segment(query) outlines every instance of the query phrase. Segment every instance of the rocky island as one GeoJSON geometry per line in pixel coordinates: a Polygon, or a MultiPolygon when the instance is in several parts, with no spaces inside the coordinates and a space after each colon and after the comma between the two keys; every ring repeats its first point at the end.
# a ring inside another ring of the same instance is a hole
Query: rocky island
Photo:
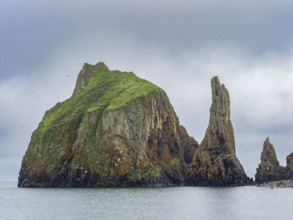
{"type": "Polygon", "coordinates": [[[261,162],[257,168],[257,172],[255,176],[255,181],[258,183],[281,180],[285,179],[285,168],[281,166],[280,165],[276,155],[275,150],[272,144],[270,142],[268,137],[264,143],[263,148],[263,150],[261,156],[261,162]]]}
{"type": "Polygon", "coordinates": [[[103,62],[95,65],[85,64],[79,74],[74,91],[71,97],[62,103],[58,103],[51,109],[46,112],[38,127],[33,133],[27,150],[23,158],[19,179],[18,186],[23,187],[87,187],[110,186],[159,186],[184,185],[188,170],[188,166],[191,162],[194,153],[198,146],[197,141],[188,135],[184,127],[179,124],[179,120],[165,92],[157,86],[145,80],[139,78],[132,72],[111,71],[103,62]]]}
{"type": "Polygon", "coordinates": [[[264,143],[263,148],[261,155],[261,162],[258,167],[255,176],[255,181],[259,186],[282,187],[293,187],[293,153],[292,153],[286,158],[287,163],[286,167],[284,167],[280,165],[276,155],[275,150],[272,144],[270,143],[269,138],[267,138],[264,143]]]}
{"type": "Polygon", "coordinates": [[[189,136],[185,128],[181,124],[165,92],[157,86],[145,80],[139,78],[132,72],[111,71],[104,63],[100,62],[95,65],[85,64],[79,74],[74,91],[71,97],[63,102],[57,104],[46,112],[38,127],[33,133],[27,150],[23,158],[19,176],[18,187],[88,187],[111,186],[177,186],[181,185],[222,186],[232,186],[249,184],[251,180],[247,177],[242,166],[236,156],[235,144],[233,127],[230,118],[230,103],[229,94],[224,85],[220,83],[218,77],[214,77],[211,82],[212,90],[212,101],[209,124],[204,138],[200,145],[193,137],[189,136]]]}

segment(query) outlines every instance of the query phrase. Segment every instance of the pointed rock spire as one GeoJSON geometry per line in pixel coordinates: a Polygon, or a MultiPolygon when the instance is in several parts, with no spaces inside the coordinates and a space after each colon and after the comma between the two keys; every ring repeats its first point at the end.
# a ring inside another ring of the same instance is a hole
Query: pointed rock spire
{"type": "Polygon", "coordinates": [[[221,151],[217,153],[235,153],[235,147],[234,132],[232,124],[230,120],[230,101],[229,94],[227,90],[224,85],[220,83],[219,78],[216,76],[211,79],[212,95],[212,105],[210,109],[210,116],[209,125],[207,130],[205,140],[206,138],[209,142],[207,146],[210,150],[215,151],[221,151]]]}
{"type": "Polygon", "coordinates": [[[230,101],[229,94],[224,85],[220,83],[219,78],[216,76],[211,79],[212,95],[212,104],[210,110],[210,116],[209,125],[207,129],[203,140],[194,155],[191,167],[190,183],[193,185],[242,185],[248,183],[249,180],[246,175],[242,166],[236,156],[235,151],[235,145],[234,132],[230,117],[230,101]]]}
{"type": "MultiPolygon", "coordinates": [[[[80,91],[87,86],[88,82],[89,79],[92,73],[92,71],[93,65],[91,65],[87,63],[86,62],[83,66],[83,67],[79,73],[78,76],[76,83],[76,85],[73,93],[72,96],[74,96],[80,92],[78,91],[80,91]]],[[[108,70],[108,67],[103,63],[105,62],[98,62],[95,66],[99,69],[104,69],[108,70]]]]}
{"type": "Polygon", "coordinates": [[[264,143],[263,148],[263,150],[261,156],[261,161],[264,162],[269,162],[273,165],[275,166],[279,166],[279,162],[276,155],[275,150],[272,144],[270,143],[269,138],[268,136],[264,143]]]}
{"type": "Polygon", "coordinates": [[[285,168],[281,166],[280,165],[276,155],[275,150],[273,146],[270,142],[268,136],[263,145],[263,150],[261,156],[261,162],[258,167],[257,172],[255,176],[255,181],[258,183],[281,180],[285,178],[285,168]]]}

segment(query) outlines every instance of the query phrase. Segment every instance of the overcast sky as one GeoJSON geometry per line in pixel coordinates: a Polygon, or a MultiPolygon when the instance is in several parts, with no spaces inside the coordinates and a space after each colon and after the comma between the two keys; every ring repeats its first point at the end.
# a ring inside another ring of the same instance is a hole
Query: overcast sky
{"type": "Polygon", "coordinates": [[[229,90],[231,101],[231,116],[235,134],[237,155],[249,177],[254,177],[264,142],[268,135],[274,147],[281,165],[285,165],[286,156],[293,151],[292,137],[293,129],[293,2],[289,0],[244,1],[236,0],[224,0],[220,1],[202,0],[142,1],[136,0],[99,1],[89,0],[80,1],[58,0],[5,0],[1,2],[0,13],[0,180],[17,180],[22,158],[29,143],[31,134],[41,120],[45,112],[59,101],[69,98],[72,93],[78,73],[85,62],[93,64],[103,60],[109,68],[130,71],[158,85],[166,91],[182,124],[186,127],[190,135],[200,142],[208,125],[211,97],[210,78],[216,74],[229,90]]]}

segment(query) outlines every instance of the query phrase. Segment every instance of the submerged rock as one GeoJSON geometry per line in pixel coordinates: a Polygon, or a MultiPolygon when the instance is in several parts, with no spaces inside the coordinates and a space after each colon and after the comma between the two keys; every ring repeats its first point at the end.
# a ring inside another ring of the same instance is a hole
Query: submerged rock
{"type": "Polygon", "coordinates": [[[93,65],[85,64],[79,74],[72,97],[48,110],[37,128],[33,133],[27,150],[23,158],[19,176],[18,186],[23,187],[83,187],[106,186],[136,186],[140,185],[151,186],[183,185],[188,172],[188,164],[192,161],[192,156],[198,146],[197,142],[188,135],[184,127],[180,126],[178,118],[165,92],[157,86],[145,80],[139,78],[131,72],[110,71],[104,63],[93,65]]]}
{"type": "Polygon", "coordinates": [[[257,170],[255,177],[255,182],[260,183],[272,181],[282,180],[286,178],[285,175],[285,168],[281,166],[280,165],[276,155],[275,150],[272,144],[270,142],[268,137],[264,143],[263,148],[263,150],[261,156],[261,162],[258,167],[257,170]]]}
{"type": "Polygon", "coordinates": [[[250,181],[247,177],[242,166],[236,156],[235,147],[234,132],[230,117],[230,100],[228,91],[223,84],[221,85],[218,77],[213,77],[211,81],[212,93],[212,104],[210,110],[210,114],[209,125],[206,131],[205,136],[199,147],[195,152],[192,163],[190,167],[190,176],[188,179],[188,183],[192,185],[210,185],[217,186],[240,185],[246,184],[250,181]]]}

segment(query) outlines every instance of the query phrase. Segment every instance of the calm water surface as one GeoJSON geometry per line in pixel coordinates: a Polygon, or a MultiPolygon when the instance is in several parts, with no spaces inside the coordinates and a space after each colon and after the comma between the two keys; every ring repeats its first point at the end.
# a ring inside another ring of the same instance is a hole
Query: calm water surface
{"type": "Polygon", "coordinates": [[[22,219],[36,220],[43,219],[128,219],[204,219],[277,219],[293,219],[293,189],[289,188],[286,189],[249,187],[218,188],[196,187],[143,188],[106,188],[84,189],[31,189],[17,188],[15,182],[0,183],[0,220],[13,219],[13,220],[22,219]]]}

